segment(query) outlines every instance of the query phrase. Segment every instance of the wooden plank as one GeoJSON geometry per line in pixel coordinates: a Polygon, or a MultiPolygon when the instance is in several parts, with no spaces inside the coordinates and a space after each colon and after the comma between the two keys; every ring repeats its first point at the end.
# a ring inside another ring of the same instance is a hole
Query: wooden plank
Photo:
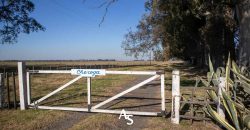
{"type": "Polygon", "coordinates": [[[88,103],[88,110],[90,113],[91,109],[91,77],[88,77],[87,80],[87,92],[88,90],[87,94],[88,98],[87,97],[88,103]]]}
{"type": "Polygon", "coordinates": [[[172,73],[172,103],[171,122],[175,124],[179,124],[180,118],[179,118],[180,102],[180,81],[179,70],[174,70],[172,73]]]}
{"type": "Polygon", "coordinates": [[[164,114],[165,112],[165,107],[166,109],[165,104],[165,83],[164,74],[161,74],[161,109],[164,114]]]}
{"type": "MultiPolygon", "coordinates": [[[[192,88],[191,101],[195,100],[194,99],[194,92],[196,87],[194,87],[192,88]]],[[[191,104],[191,108],[190,106],[191,112],[191,116],[194,116],[194,104],[191,104]]],[[[192,124],[193,123],[193,119],[191,117],[190,119],[190,123],[192,124]]]]}
{"type": "Polygon", "coordinates": [[[34,73],[45,73],[46,75],[46,73],[50,74],[48,73],[53,74],[63,74],[61,73],[68,74],[69,73],[70,75],[71,71],[69,70],[30,70],[27,72],[34,73]]]}
{"type": "Polygon", "coordinates": [[[28,105],[32,104],[31,103],[31,94],[30,81],[30,72],[26,72],[26,78],[27,82],[26,80],[27,84],[27,97],[28,105]]]}
{"type": "Polygon", "coordinates": [[[6,72],[6,79],[7,83],[6,81],[7,91],[7,99],[8,107],[10,110],[10,92],[9,79],[9,74],[10,73],[6,72]]]}
{"type": "Polygon", "coordinates": [[[0,73],[0,108],[3,108],[4,98],[4,74],[2,73],[0,73]]]}
{"type": "Polygon", "coordinates": [[[74,111],[82,111],[86,112],[89,110],[86,108],[80,108],[66,107],[60,107],[52,106],[54,107],[48,106],[36,106],[36,107],[31,105],[30,108],[44,109],[53,110],[59,110],[74,111]]]}
{"type": "MultiPolygon", "coordinates": [[[[58,110],[73,111],[77,111],[88,112],[88,108],[83,108],[67,107],[60,107],[52,106],[54,107],[50,106],[30,106],[30,108],[44,109],[53,110],[58,110]]],[[[126,111],[126,114],[132,115],[136,115],[151,116],[156,116],[160,115],[159,113],[155,112],[150,112],[134,111],[126,111]]],[[[116,114],[120,114],[122,110],[111,110],[99,109],[95,109],[90,112],[101,113],[107,113],[116,114]]]]}
{"type": "MultiPolygon", "coordinates": [[[[150,116],[156,116],[160,115],[160,113],[154,112],[150,112],[136,111],[130,111],[126,110],[126,114],[131,115],[135,115],[150,116]]],[[[90,112],[106,113],[119,114],[120,114],[122,110],[113,110],[99,109],[95,109],[90,112]]]]}
{"type": "Polygon", "coordinates": [[[188,115],[180,115],[180,118],[188,119],[201,120],[212,120],[209,118],[201,117],[197,117],[188,115]]]}
{"type": "Polygon", "coordinates": [[[17,102],[16,95],[17,97],[16,92],[16,87],[15,74],[16,73],[12,72],[13,85],[13,89],[14,93],[13,92],[14,96],[14,108],[17,109],[17,102]]]}
{"type": "MultiPolygon", "coordinates": [[[[155,75],[158,73],[155,71],[106,71],[106,74],[119,74],[134,75],[155,75]]],[[[71,70],[29,70],[30,73],[71,73],[71,70]]]]}
{"type": "Polygon", "coordinates": [[[119,74],[134,75],[155,75],[158,73],[154,71],[106,71],[106,74],[119,74]]]}
{"type": "Polygon", "coordinates": [[[94,106],[93,105],[93,109],[99,108],[100,107],[106,104],[107,103],[108,103],[126,94],[144,85],[154,80],[160,76],[158,75],[154,75],[156,76],[153,76],[146,80],[128,89],[110,98],[94,106]]]}
{"type": "Polygon", "coordinates": [[[193,104],[198,104],[202,105],[211,104],[216,104],[216,102],[208,101],[180,101],[180,103],[193,104]]]}
{"type": "MultiPolygon", "coordinates": [[[[219,88],[215,87],[196,87],[196,91],[210,90],[216,90],[219,88]]],[[[184,86],[186,87],[182,87],[179,89],[184,90],[192,90],[193,87],[194,89],[194,86],[189,86],[191,87],[184,86]]]]}

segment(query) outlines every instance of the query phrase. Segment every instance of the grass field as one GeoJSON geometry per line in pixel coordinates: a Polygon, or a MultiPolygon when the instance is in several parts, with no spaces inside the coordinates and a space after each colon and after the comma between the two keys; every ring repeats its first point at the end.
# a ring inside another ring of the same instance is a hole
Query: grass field
{"type": "MultiPolygon", "coordinates": [[[[144,65],[157,64],[162,62],[154,61],[122,61],[27,61],[26,64],[30,66],[54,66],[71,65],[122,65],[120,66],[127,65],[144,65]]],[[[16,66],[17,62],[18,61],[0,61],[0,67],[3,66],[16,66]]]]}
{"type": "MultiPolygon", "coordinates": [[[[134,116],[135,124],[127,127],[126,122],[118,119],[119,115],[83,113],[51,110],[41,110],[29,109],[24,111],[16,110],[0,110],[0,129],[9,130],[15,129],[18,130],[52,129],[61,129],[80,130],[84,129],[89,130],[98,130],[121,129],[143,129],[147,130],[178,129],[183,130],[187,129],[202,130],[214,129],[215,127],[212,122],[204,124],[203,122],[194,122],[192,126],[188,120],[182,120],[179,126],[170,123],[170,118],[154,117],[148,117],[134,116]]],[[[193,68],[182,64],[164,63],[157,63],[157,65],[151,66],[141,66],[129,67],[115,68],[115,70],[165,70],[166,97],[167,101],[171,99],[171,74],[172,70],[177,68],[181,70],[181,87],[189,87],[194,85],[195,81],[195,76],[198,75],[202,76],[202,73],[197,70],[193,70],[193,68]]],[[[135,84],[140,77],[128,75],[110,75],[106,76],[95,77],[92,82],[93,102],[97,102],[118,92],[124,87],[129,84],[135,84]]],[[[86,79],[81,79],[72,85],[44,102],[43,103],[47,105],[58,106],[64,106],[87,107],[86,90],[86,79]]],[[[32,98],[33,100],[43,96],[47,93],[55,89],[59,86],[69,81],[73,77],[69,75],[43,74],[36,74],[31,76],[32,80],[31,84],[32,88],[32,98]]],[[[116,107],[125,106],[131,106],[142,103],[131,99],[127,99],[121,103],[117,103],[116,107]]],[[[165,110],[170,111],[171,107],[171,102],[167,102],[165,110]]],[[[197,96],[203,96],[202,92],[197,94],[197,96]]],[[[158,92],[155,96],[155,98],[159,96],[158,92]]]]}

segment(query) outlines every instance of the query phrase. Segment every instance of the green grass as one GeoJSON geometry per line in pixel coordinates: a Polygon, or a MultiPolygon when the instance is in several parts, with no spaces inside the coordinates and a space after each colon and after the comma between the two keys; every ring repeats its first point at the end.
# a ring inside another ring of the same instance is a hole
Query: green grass
{"type": "Polygon", "coordinates": [[[23,111],[17,110],[2,110],[0,113],[0,129],[6,130],[10,129],[9,130],[17,129],[15,130],[31,130],[40,129],[46,127],[46,125],[49,125],[54,122],[65,116],[67,114],[60,111],[47,111],[30,109],[28,110],[23,111]]]}

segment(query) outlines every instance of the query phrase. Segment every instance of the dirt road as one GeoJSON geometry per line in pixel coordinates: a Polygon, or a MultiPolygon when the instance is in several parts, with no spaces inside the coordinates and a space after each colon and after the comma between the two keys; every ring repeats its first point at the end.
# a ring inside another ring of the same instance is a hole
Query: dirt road
{"type": "MultiPolygon", "coordinates": [[[[111,109],[121,109],[138,111],[159,112],[161,111],[160,86],[160,80],[157,79],[157,80],[147,84],[125,95],[118,99],[103,106],[102,108],[111,109]]],[[[46,130],[55,129],[61,130],[74,129],[74,125],[81,123],[82,120],[86,120],[92,116],[98,115],[99,117],[99,114],[94,113],[72,112],[66,112],[68,113],[66,117],[60,119],[56,122],[45,128],[46,130]]],[[[147,128],[149,127],[147,123],[148,121],[151,117],[141,116],[133,116],[132,118],[134,122],[133,125],[128,125],[125,123],[129,122],[123,118],[119,120],[119,115],[112,115],[112,118],[117,118],[112,122],[107,122],[106,126],[110,123],[115,124],[114,128],[107,127],[107,129],[115,129],[134,130],[138,130],[142,129],[147,128]]],[[[148,76],[139,76],[132,82],[128,83],[125,85],[115,88],[114,89],[113,95],[118,93],[150,77],[148,76]]],[[[102,98],[97,100],[100,101],[104,100],[108,98],[108,96],[96,95],[94,96],[102,98]]],[[[98,129],[106,129],[104,124],[104,127],[98,129]]],[[[92,125],[90,124],[81,124],[84,125],[92,125]]]]}

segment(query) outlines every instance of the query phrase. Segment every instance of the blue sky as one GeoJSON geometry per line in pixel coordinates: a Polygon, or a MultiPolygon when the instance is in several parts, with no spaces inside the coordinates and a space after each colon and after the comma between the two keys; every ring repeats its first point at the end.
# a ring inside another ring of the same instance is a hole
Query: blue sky
{"type": "Polygon", "coordinates": [[[38,20],[41,24],[45,26],[46,31],[42,32],[32,33],[28,35],[26,34],[21,34],[18,39],[18,42],[14,44],[10,44],[0,45],[0,60],[51,60],[62,59],[60,60],[69,59],[105,59],[128,60],[134,59],[133,58],[125,56],[121,46],[124,36],[130,28],[134,30],[140,19],[145,12],[144,5],[145,0],[120,0],[112,5],[111,5],[103,23],[99,28],[99,24],[105,11],[105,8],[96,8],[105,0],[84,0],[66,0],[34,0],[35,10],[31,15],[38,20]]]}

